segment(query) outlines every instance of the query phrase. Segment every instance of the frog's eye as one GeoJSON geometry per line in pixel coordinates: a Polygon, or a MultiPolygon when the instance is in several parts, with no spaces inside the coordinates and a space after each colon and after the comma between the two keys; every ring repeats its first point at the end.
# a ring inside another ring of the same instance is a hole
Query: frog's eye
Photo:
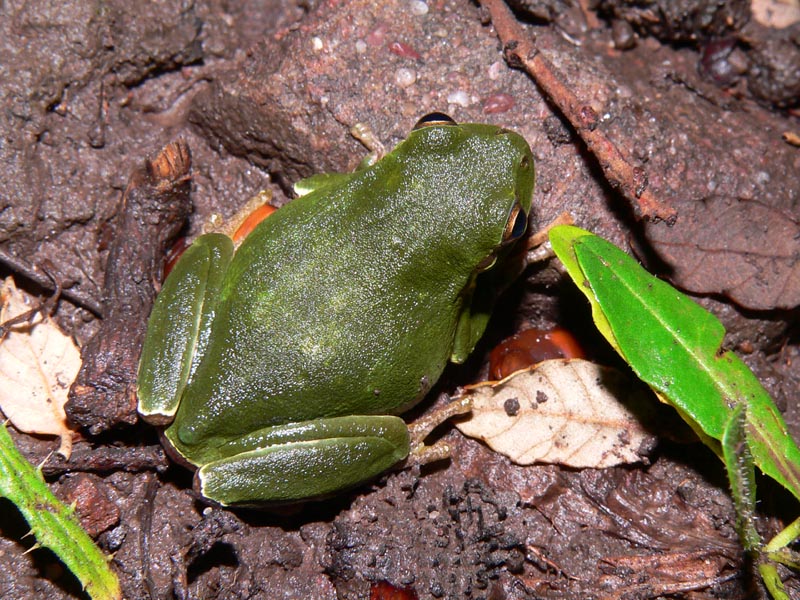
{"type": "Polygon", "coordinates": [[[516,240],[522,236],[525,232],[527,227],[527,216],[519,202],[516,202],[510,212],[503,236],[503,243],[508,243],[516,240]]]}
{"type": "Polygon", "coordinates": [[[450,116],[440,112],[435,112],[433,113],[429,113],[418,120],[413,129],[414,130],[422,129],[422,128],[430,126],[453,125],[458,125],[450,116]]]}

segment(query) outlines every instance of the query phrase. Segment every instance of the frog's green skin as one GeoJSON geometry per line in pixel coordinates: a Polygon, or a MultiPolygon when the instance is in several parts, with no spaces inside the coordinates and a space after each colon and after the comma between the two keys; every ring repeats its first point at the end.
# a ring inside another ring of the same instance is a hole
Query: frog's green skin
{"type": "Polygon", "coordinates": [[[534,184],[533,156],[521,136],[490,125],[449,123],[421,126],[379,162],[350,174],[319,175],[304,182],[309,192],[286,205],[260,224],[235,252],[228,236],[204,234],[186,251],[164,284],[150,319],[139,371],[139,411],[146,420],[166,426],[165,437],[182,460],[198,467],[195,482],[203,496],[224,505],[292,502],[331,494],[370,479],[407,456],[410,447],[407,426],[397,415],[417,403],[437,380],[448,361],[463,362],[483,332],[488,316],[472,304],[477,275],[523,233],[534,184]]]}

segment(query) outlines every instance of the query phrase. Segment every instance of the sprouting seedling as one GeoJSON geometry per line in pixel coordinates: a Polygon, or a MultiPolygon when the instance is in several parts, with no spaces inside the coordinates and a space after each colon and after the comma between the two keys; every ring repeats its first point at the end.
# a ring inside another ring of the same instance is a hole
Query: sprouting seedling
{"type": "Polygon", "coordinates": [[[789,600],[777,570],[777,562],[793,568],[800,568],[800,556],[787,547],[800,533],[800,517],[764,545],[753,524],[755,500],[754,465],[782,485],[800,501],[800,450],[788,432],[785,422],[770,396],[747,366],[733,352],[720,350],[725,330],[717,318],[670,285],[651,275],[630,256],[612,244],[584,230],[570,226],[557,226],[550,230],[549,236],[554,251],[591,305],[593,320],[601,333],[641,379],[651,387],[662,401],[673,406],[698,435],[723,461],[727,470],[737,513],[737,527],[744,549],[755,557],[762,580],[775,600],[789,600]]]}

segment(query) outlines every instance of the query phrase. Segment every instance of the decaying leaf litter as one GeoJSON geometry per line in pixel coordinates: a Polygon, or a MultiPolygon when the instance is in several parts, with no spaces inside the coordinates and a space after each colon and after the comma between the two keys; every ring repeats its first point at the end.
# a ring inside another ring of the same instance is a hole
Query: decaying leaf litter
{"type": "MultiPolygon", "coordinates": [[[[649,244],[581,146],[523,74],[506,71],[492,29],[482,26],[476,7],[452,1],[419,14],[407,3],[321,7],[303,17],[290,8],[277,17],[263,12],[222,16],[206,5],[154,13],[137,11],[137,27],[122,32],[101,19],[85,30],[76,10],[74,26],[78,39],[98,39],[101,30],[117,41],[112,51],[96,45],[87,60],[58,49],[59,37],[39,39],[40,54],[61,57],[69,67],[55,70],[50,61],[17,61],[15,68],[37,76],[10,79],[5,128],[12,132],[5,157],[2,248],[19,268],[51,255],[61,281],[89,298],[100,298],[105,243],[131,169],[179,135],[186,136],[194,155],[192,232],[212,210],[231,215],[242,201],[267,184],[264,166],[284,185],[310,173],[354,166],[365,152],[341,124],[368,121],[388,147],[402,137],[420,114],[445,107],[458,121],[493,121],[522,132],[535,149],[538,172],[538,220],[545,224],[567,209],[579,223],[623,245],[628,238],[643,252],[649,244]],[[157,40],[156,61],[141,60],[139,39],[157,40]],[[502,113],[485,112],[499,93],[514,106],[502,113]],[[412,47],[422,60],[390,50],[393,41],[412,47]],[[174,35],[147,37],[149,25],[156,23],[174,35]],[[294,30],[288,24],[302,17],[305,26],[294,30]],[[266,29],[278,35],[257,44],[266,29]],[[194,129],[184,126],[187,107],[194,129]],[[109,51],[116,61],[99,60],[109,51]]],[[[98,481],[120,509],[121,521],[98,538],[131,573],[152,572],[149,583],[132,575],[125,582],[129,595],[172,588],[196,595],[218,585],[222,596],[270,597],[270,591],[290,588],[311,597],[362,597],[373,579],[415,585],[423,595],[554,595],[591,593],[600,582],[626,589],[625,568],[652,554],[669,555],[677,567],[631,591],[679,591],[715,581],[730,598],[743,592],[733,574],[738,555],[726,491],[713,460],[688,468],[669,460],[683,449],[664,444],[647,471],[565,471],[556,467],[515,468],[477,444],[451,434],[457,454],[449,468],[426,473],[419,481],[410,473],[396,474],[367,494],[356,493],[294,517],[234,514],[238,526],[222,525],[214,510],[205,516],[187,494],[186,474],[175,468],[154,493],[146,477],[115,470],[98,481]],[[200,557],[185,580],[168,556],[200,557]],[[575,552],[576,548],[602,548],[608,562],[590,561],[591,552],[575,552]],[[147,531],[155,531],[148,560],[141,555],[147,531]],[[714,573],[698,567],[718,560],[714,573]],[[153,506],[149,528],[140,525],[153,506]],[[658,515],[651,526],[641,516],[658,515]]],[[[797,157],[780,137],[797,122],[754,102],[738,82],[731,94],[699,77],[696,69],[705,49],[701,37],[676,49],[642,31],[631,51],[612,50],[612,22],[555,2],[546,19],[528,27],[562,79],[599,114],[598,126],[646,168],[648,187],[688,201],[712,196],[755,200],[782,214],[797,214],[797,157]],[[596,17],[599,29],[588,29],[587,15],[596,17]]],[[[731,347],[752,351],[746,357],[793,419],[797,380],[787,365],[797,356],[795,311],[746,313],[717,297],[704,300],[725,322],[731,347]]],[[[579,315],[580,303],[566,304],[553,290],[557,275],[543,267],[507,298],[511,317],[497,322],[485,348],[522,325],[546,325],[579,315]]],[[[22,598],[39,570],[16,540],[3,538],[9,569],[20,576],[2,586],[22,598]]],[[[99,323],[63,300],[56,318],[84,344],[99,323]]],[[[7,23],[6,44],[35,35],[23,13],[7,23]]],[[[18,436],[28,456],[38,463],[54,444],[18,436]]],[[[156,446],[152,431],[113,430],[115,439],[156,446]]],[[[475,380],[480,356],[471,368],[450,373],[451,386],[475,380]]],[[[124,23],[127,7],[110,5],[111,14],[124,23]]]]}
{"type": "MultiPolygon", "coordinates": [[[[80,354],[76,346],[52,321],[41,314],[34,313],[31,319],[10,328],[0,345],[0,391],[0,409],[5,417],[20,431],[33,434],[58,436],[60,444],[57,452],[68,459],[71,453],[73,430],[68,422],[64,409],[70,384],[74,380],[80,365],[80,354]]],[[[0,289],[0,323],[6,323],[31,311],[30,299],[17,289],[12,277],[7,277],[0,289]]]]}

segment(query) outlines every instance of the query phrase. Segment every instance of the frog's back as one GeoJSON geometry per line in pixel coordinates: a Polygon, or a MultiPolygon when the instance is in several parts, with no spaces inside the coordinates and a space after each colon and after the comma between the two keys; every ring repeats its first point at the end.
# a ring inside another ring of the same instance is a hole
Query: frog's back
{"type": "Polygon", "coordinates": [[[515,191],[510,162],[519,158],[503,152],[495,163],[485,156],[497,142],[497,129],[487,128],[482,137],[472,132],[461,140],[420,140],[432,147],[407,147],[411,139],[375,165],[289,203],[260,225],[237,251],[226,279],[207,351],[185,393],[180,409],[195,412],[193,429],[204,438],[228,434],[220,428],[236,425],[236,411],[251,426],[256,413],[261,427],[328,416],[358,414],[398,414],[420,399],[438,378],[450,356],[465,289],[486,252],[475,247],[497,245],[498,233],[494,224],[507,218],[507,196],[515,191]],[[494,194],[504,202],[477,202],[476,197],[494,194]],[[213,419],[224,411],[228,418],[213,419]]]}

